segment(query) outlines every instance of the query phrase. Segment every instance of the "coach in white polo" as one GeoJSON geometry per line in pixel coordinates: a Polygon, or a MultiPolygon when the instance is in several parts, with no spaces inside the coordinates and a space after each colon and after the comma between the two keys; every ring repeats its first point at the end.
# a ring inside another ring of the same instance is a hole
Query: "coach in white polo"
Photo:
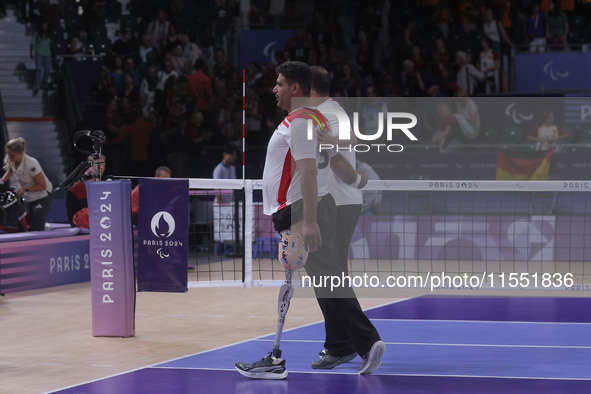
{"type": "Polygon", "coordinates": [[[45,228],[45,222],[50,208],[52,197],[52,184],[44,173],[38,161],[25,153],[26,142],[22,137],[18,137],[7,142],[4,164],[5,173],[1,180],[6,183],[10,179],[16,180],[17,184],[16,194],[23,197],[26,203],[26,207],[29,217],[29,231],[43,231],[45,228]]]}

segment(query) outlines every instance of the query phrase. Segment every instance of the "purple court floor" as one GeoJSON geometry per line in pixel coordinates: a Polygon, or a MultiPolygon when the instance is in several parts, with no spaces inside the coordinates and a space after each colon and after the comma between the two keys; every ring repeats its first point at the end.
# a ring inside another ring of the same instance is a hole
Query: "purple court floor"
{"type": "Polygon", "coordinates": [[[358,376],[357,371],[361,362],[359,357],[332,370],[325,371],[313,370],[309,365],[323,345],[324,327],[322,322],[286,331],[282,338],[282,348],[289,374],[285,381],[261,381],[244,378],[233,369],[235,361],[253,361],[265,355],[272,347],[273,334],[252,340],[154,365],[145,368],[60,390],[55,393],[143,393],[278,393],[416,393],[576,393],[591,392],[591,299],[577,298],[459,298],[421,297],[379,307],[367,311],[387,345],[381,367],[371,376],[358,376]]]}

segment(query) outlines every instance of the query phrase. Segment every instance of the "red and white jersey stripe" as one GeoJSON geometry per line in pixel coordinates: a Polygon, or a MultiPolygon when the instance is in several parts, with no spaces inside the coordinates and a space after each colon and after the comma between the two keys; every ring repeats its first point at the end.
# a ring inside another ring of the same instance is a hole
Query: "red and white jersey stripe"
{"type": "Polygon", "coordinates": [[[316,131],[319,128],[328,132],[329,124],[319,111],[308,108],[301,108],[291,112],[276,129],[271,137],[268,145],[263,174],[263,206],[265,214],[270,215],[302,198],[300,183],[300,173],[297,168],[296,161],[304,159],[315,159],[317,163],[318,177],[318,196],[322,196],[328,193],[328,180],[330,169],[328,162],[328,155],[324,152],[319,152],[316,131]],[[314,131],[308,135],[308,120],[312,120],[314,131]]]}

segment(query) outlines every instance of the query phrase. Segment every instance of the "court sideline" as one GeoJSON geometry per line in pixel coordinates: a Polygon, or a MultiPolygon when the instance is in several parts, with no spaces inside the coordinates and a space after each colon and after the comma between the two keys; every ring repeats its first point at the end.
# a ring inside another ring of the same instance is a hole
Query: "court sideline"
{"type": "MultiPolygon", "coordinates": [[[[136,310],[136,336],[129,338],[91,337],[90,282],[18,293],[12,293],[0,298],[0,393],[15,393],[24,394],[51,391],[139,368],[272,333],[276,325],[277,289],[269,287],[247,289],[235,288],[192,288],[186,293],[137,293],[136,310]]],[[[315,300],[310,298],[294,298],[286,324],[287,329],[320,321],[322,316],[315,300]]],[[[360,299],[363,308],[369,308],[397,300],[396,299],[360,299]]]]}

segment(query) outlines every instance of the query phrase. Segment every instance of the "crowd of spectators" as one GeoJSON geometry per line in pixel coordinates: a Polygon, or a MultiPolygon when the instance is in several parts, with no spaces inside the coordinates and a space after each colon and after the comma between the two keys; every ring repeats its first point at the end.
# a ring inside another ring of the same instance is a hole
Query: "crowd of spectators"
{"type": "Polygon", "coordinates": [[[321,65],[330,71],[333,97],[379,96],[472,96],[506,91],[508,65],[514,48],[534,51],[567,49],[591,36],[591,25],[585,22],[591,11],[586,2],[580,5],[573,0],[514,1],[504,0],[330,0],[219,0],[197,1],[131,0],[127,2],[108,0],[61,0],[58,5],[48,0],[38,0],[40,19],[49,23],[55,52],[73,61],[87,54],[104,53],[102,67],[92,88],[92,102],[105,106],[102,127],[107,135],[105,150],[108,156],[130,152],[125,160],[110,159],[112,173],[125,172],[135,175],[150,175],[158,165],[167,164],[178,177],[190,176],[190,157],[229,143],[240,144],[242,133],[242,76],[238,59],[238,38],[241,29],[278,28],[293,29],[295,33],[283,50],[275,53],[275,61],[264,64],[251,63],[246,70],[246,119],[247,143],[253,146],[265,146],[270,134],[283,117],[272,92],[276,77],[275,66],[286,60],[300,60],[312,65],[321,65]],[[107,21],[119,23],[118,38],[110,42],[105,27],[107,21]]]}

